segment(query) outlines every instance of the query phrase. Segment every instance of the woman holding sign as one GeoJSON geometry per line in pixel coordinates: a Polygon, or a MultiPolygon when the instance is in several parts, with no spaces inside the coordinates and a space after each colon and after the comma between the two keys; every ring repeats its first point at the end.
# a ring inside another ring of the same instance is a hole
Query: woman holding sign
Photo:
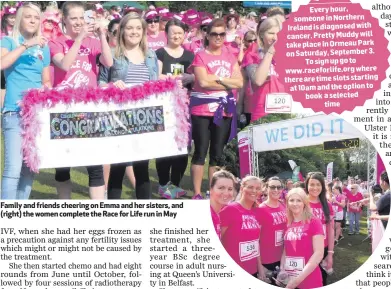
{"type": "Polygon", "coordinates": [[[4,139],[4,168],[1,187],[1,199],[28,199],[32,188],[33,178],[33,174],[23,161],[22,145],[20,108],[18,104],[26,90],[40,88],[43,86],[51,87],[49,66],[50,62],[50,55],[49,48],[46,44],[46,39],[41,36],[41,13],[40,9],[37,5],[30,3],[25,3],[17,12],[15,22],[11,36],[2,38],[1,43],[1,59],[0,57],[1,68],[4,72],[6,81],[6,90],[5,101],[3,111],[2,128],[4,139]]]}
{"type": "MultiPolygon", "coordinates": [[[[98,27],[93,23],[86,23],[84,13],[84,4],[81,2],[65,2],[62,7],[63,21],[63,25],[66,31],[65,34],[49,42],[50,50],[54,67],[54,86],[58,89],[89,87],[97,87],[97,57],[100,53],[99,62],[103,65],[109,67],[113,64],[110,48],[106,39],[106,33],[102,27],[98,27]],[[98,32],[99,40],[90,36],[94,32],[98,32]]],[[[91,199],[104,199],[105,190],[102,165],[98,166],[88,166],[87,169],[89,176],[89,191],[91,199]]],[[[70,168],[57,168],[55,178],[57,182],[57,191],[60,199],[70,199],[71,195],[70,168]]]]}
{"type": "MultiPolygon", "coordinates": [[[[276,267],[280,267],[280,262],[283,250],[283,238],[286,228],[286,208],[280,201],[280,197],[282,193],[283,187],[281,180],[277,177],[271,177],[266,184],[266,188],[268,197],[266,201],[260,205],[257,210],[257,219],[260,226],[260,257],[262,265],[260,268],[260,279],[267,282],[266,275],[266,271],[275,271],[276,267]]],[[[273,280],[270,281],[274,284],[273,280]]]]}
{"type": "Polygon", "coordinates": [[[258,274],[261,269],[259,246],[260,230],[260,226],[257,220],[256,209],[255,207],[258,193],[262,188],[260,179],[254,176],[248,176],[243,179],[240,190],[240,196],[239,200],[230,204],[222,209],[220,213],[221,227],[221,240],[224,247],[234,261],[247,272],[256,277],[260,276],[258,274]]]}
{"type": "Polygon", "coordinates": [[[277,286],[281,281],[285,288],[293,289],[297,288],[302,289],[309,289],[322,287],[322,277],[319,265],[323,256],[323,230],[321,221],[312,215],[308,199],[304,190],[300,188],[294,188],[287,194],[287,228],[284,237],[284,249],[281,261],[281,271],[277,277],[277,286]],[[289,277],[285,278],[281,276],[286,275],[285,271],[289,277]]]}
{"type": "MultiPolygon", "coordinates": [[[[182,80],[182,85],[190,90],[191,90],[191,85],[194,81],[194,75],[185,73],[195,58],[193,53],[182,48],[186,27],[184,23],[174,18],[173,20],[168,21],[165,27],[165,31],[167,38],[167,45],[164,47],[157,50],[156,53],[158,59],[159,69],[159,79],[165,79],[169,77],[175,77],[182,80]]],[[[156,168],[159,179],[159,194],[164,198],[172,199],[179,198],[185,195],[187,192],[180,188],[180,182],[186,170],[188,162],[188,154],[156,159],[156,168]]]]}
{"type": "Polygon", "coordinates": [[[274,59],[275,50],[274,45],[277,40],[277,35],[281,28],[281,24],[277,18],[271,17],[263,21],[258,30],[259,48],[255,43],[247,50],[242,63],[242,68],[244,68],[249,79],[250,91],[253,91],[252,102],[251,121],[255,121],[260,118],[266,115],[265,110],[266,94],[273,93],[284,92],[284,87],[280,82],[275,67],[276,63],[274,59]]]}
{"type": "Polygon", "coordinates": [[[333,267],[333,258],[335,241],[334,236],[334,214],[331,203],[327,201],[326,194],[326,189],[325,180],[323,174],[319,172],[315,172],[308,174],[305,182],[311,209],[314,217],[319,219],[322,223],[324,235],[324,254],[322,263],[326,265],[320,265],[324,287],[327,283],[327,272],[331,272],[333,267]]]}
{"type": "MultiPolygon", "coordinates": [[[[142,19],[140,15],[134,12],[130,12],[121,19],[117,34],[117,46],[115,49],[113,59],[114,65],[109,69],[104,67],[100,70],[99,81],[101,86],[106,86],[110,81],[115,86],[121,89],[132,86],[142,84],[149,81],[158,79],[158,61],[155,52],[147,47],[147,23],[142,19]]],[[[133,161],[133,167],[136,185],[136,195],[137,199],[151,199],[151,188],[149,174],[149,160],[133,161]]],[[[122,192],[122,183],[127,164],[129,163],[111,164],[107,193],[109,199],[120,199],[122,192]]]]}
{"type": "Polygon", "coordinates": [[[224,46],[224,42],[226,35],[226,26],[224,20],[220,19],[214,19],[207,27],[207,34],[205,38],[205,49],[196,54],[194,61],[189,69],[189,73],[194,73],[195,77],[195,82],[193,90],[191,94],[191,108],[192,136],[194,141],[195,149],[193,157],[191,170],[194,189],[194,195],[193,199],[202,199],[201,188],[205,161],[209,149],[209,181],[215,171],[215,167],[221,165],[221,159],[224,147],[230,137],[232,118],[233,114],[236,113],[235,100],[231,90],[241,88],[243,84],[243,78],[237,60],[224,46]]]}

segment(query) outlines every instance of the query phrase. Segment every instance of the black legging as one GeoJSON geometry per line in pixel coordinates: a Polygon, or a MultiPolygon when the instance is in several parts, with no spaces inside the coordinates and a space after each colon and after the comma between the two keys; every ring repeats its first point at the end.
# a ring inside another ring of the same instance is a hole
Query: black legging
{"type": "Polygon", "coordinates": [[[192,164],[199,165],[204,165],[207,154],[210,145],[209,158],[209,166],[217,166],[222,165],[222,156],[224,147],[227,143],[229,138],[232,118],[226,117],[223,118],[219,127],[213,121],[213,116],[199,116],[191,115],[192,125],[192,136],[194,141],[195,149],[194,154],[192,160],[192,164]]]}
{"type": "MultiPolygon", "coordinates": [[[[86,167],[89,177],[89,187],[97,187],[104,186],[103,169],[103,165],[98,165],[100,166],[88,166],[86,167]]],[[[69,166],[64,168],[56,168],[55,171],[55,180],[58,182],[64,182],[70,180],[70,170],[69,166]]]]}
{"type": "Polygon", "coordinates": [[[180,182],[186,170],[188,162],[188,154],[184,155],[173,156],[162,158],[156,159],[156,168],[159,179],[160,186],[165,186],[169,181],[176,186],[179,187],[180,182]]]}
{"type": "MultiPolygon", "coordinates": [[[[139,161],[133,162],[133,169],[135,177],[136,185],[136,199],[151,199],[151,186],[149,176],[149,160],[139,161]]],[[[107,192],[108,196],[108,199],[121,199],[122,189],[122,184],[127,165],[130,163],[121,163],[119,164],[111,164],[109,179],[107,192]]]]}

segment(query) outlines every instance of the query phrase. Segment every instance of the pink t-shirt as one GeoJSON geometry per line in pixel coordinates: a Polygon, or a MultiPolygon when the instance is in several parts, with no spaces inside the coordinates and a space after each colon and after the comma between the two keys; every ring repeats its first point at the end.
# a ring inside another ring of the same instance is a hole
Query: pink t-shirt
{"type": "MultiPolygon", "coordinates": [[[[97,87],[97,57],[101,52],[101,46],[98,40],[87,36],[83,41],[76,59],[73,63],[69,71],[65,71],[54,65],[54,79],[53,83],[54,87],[61,88],[97,87]]],[[[60,53],[65,55],[73,45],[74,41],[63,35],[56,39],[49,41],[49,46],[52,59],[55,55],[60,53]]]]}
{"type": "MultiPolygon", "coordinates": [[[[363,198],[362,194],[361,194],[357,192],[354,196],[351,192],[347,193],[347,198],[349,202],[349,203],[354,202],[356,202],[362,200],[363,198]]],[[[350,212],[359,212],[359,214],[362,210],[361,206],[360,206],[357,204],[349,205],[348,203],[347,207],[347,211],[350,212]]]]}
{"type": "MultiPolygon", "coordinates": [[[[233,72],[235,64],[237,63],[237,59],[223,46],[221,55],[212,55],[203,50],[197,53],[192,64],[188,69],[188,73],[193,74],[194,72],[194,67],[204,67],[208,74],[213,74],[223,78],[230,78],[233,72]]],[[[197,106],[191,107],[191,114],[201,116],[213,116],[218,107],[217,101],[216,103],[205,104],[197,106]]],[[[218,93],[218,91],[209,90],[202,88],[196,79],[192,93],[213,94],[218,93]]],[[[229,116],[225,113],[224,111],[224,116],[229,116]]]]}
{"type": "Polygon", "coordinates": [[[222,243],[224,247],[233,260],[248,273],[253,274],[257,272],[257,258],[259,255],[259,245],[260,227],[256,218],[256,214],[255,209],[248,210],[244,208],[237,202],[233,202],[222,209],[220,213],[221,227],[222,229],[228,227],[222,237],[222,243]]]}
{"type": "Polygon", "coordinates": [[[220,240],[221,238],[221,234],[220,219],[219,215],[216,213],[212,207],[210,207],[212,220],[215,230],[219,238],[220,240]]]}
{"type": "Polygon", "coordinates": [[[151,35],[147,35],[148,48],[154,51],[158,50],[158,49],[163,47],[167,44],[167,40],[165,32],[161,31],[156,37],[152,37],[151,35]]]}
{"type": "Polygon", "coordinates": [[[283,249],[283,239],[287,224],[286,212],[286,208],[283,204],[279,204],[279,207],[275,208],[272,208],[263,203],[256,209],[258,222],[261,227],[260,242],[260,252],[262,264],[269,264],[277,262],[281,260],[283,249]]]}
{"type": "MultiPolygon", "coordinates": [[[[333,206],[333,210],[336,214],[336,212],[340,212],[343,211],[343,207],[342,206],[337,204],[333,202],[332,204],[333,206]]],[[[335,198],[335,200],[339,203],[341,203],[344,199],[345,201],[345,196],[342,194],[338,194],[335,198]]]]}
{"type": "MultiPolygon", "coordinates": [[[[316,218],[312,218],[310,221],[305,223],[301,222],[294,222],[288,226],[284,238],[284,243],[286,256],[285,261],[285,269],[289,276],[298,276],[310,259],[314,252],[313,249],[313,236],[319,235],[323,235],[322,222],[316,218]]],[[[297,287],[301,289],[309,289],[322,287],[322,275],[319,266],[317,266],[312,273],[307,276],[297,287]]]]}
{"type": "MultiPolygon", "coordinates": [[[[314,203],[310,202],[310,206],[313,214],[315,218],[321,220],[323,228],[324,238],[324,247],[327,247],[328,245],[328,232],[329,234],[328,226],[326,223],[326,219],[324,214],[323,209],[321,202],[314,203]]],[[[332,206],[330,202],[327,202],[329,208],[330,214],[330,220],[332,220],[333,219],[335,214],[334,213],[332,206]]]]}

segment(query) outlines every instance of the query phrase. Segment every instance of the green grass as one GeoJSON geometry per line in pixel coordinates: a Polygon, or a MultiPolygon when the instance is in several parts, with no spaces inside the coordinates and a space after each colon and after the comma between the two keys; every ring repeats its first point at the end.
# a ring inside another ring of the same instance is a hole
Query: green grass
{"type": "MultiPolygon", "coordinates": [[[[57,195],[55,186],[54,173],[54,169],[49,169],[45,170],[41,170],[39,174],[35,178],[30,199],[56,199],[57,195]]],[[[71,178],[73,186],[72,189],[72,199],[89,199],[88,188],[88,175],[86,169],[83,167],[71,169],[71,178]]],[[[160,199],[160,197],[157,193],[159,184],[155,165],[155,160],[150,161],[149,169],[152,191],[154,199],[160,199]]],[[[191,157],[189,157],[188,167],[181,181],[181,187],[188,192],[186,198],[191,198],[193,195],[193,188],[190,173],[190,163],[191,157]]],[[[126,176],[124,177],[122,199],[135,199],[135,192],[126,176]]],[[[202,187],[202,192],[206,191],[208,187],[207,164],[204,171],[204,177],[202,187]]]]}

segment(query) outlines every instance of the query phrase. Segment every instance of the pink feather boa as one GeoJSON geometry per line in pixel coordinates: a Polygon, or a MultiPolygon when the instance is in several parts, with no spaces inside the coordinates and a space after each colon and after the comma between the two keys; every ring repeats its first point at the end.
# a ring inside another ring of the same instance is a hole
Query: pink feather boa
{"type": "Polygon", "coordinates": [[[97,104],[102,101],[105,102],[113,102],[117,104],[129,103],[152,97],[156,94],[169,92],[173,92],[175,104],[175,113],[177,120],[175,140],[179,148],[187,147],[188,141],[188,133],[190,129],[189,116],[189,99],[186,90],[178,88],[175,81],[168,79],[148,82],[138,86],[123,90],[110,85],[108,89],[94,88],[65,89],[60,91],[54,90],[31,90],[26,93],[21,103],[22,129],[22,136],[23,140],[22,145],[24,160],[29,168],[34,172],[38,173],[40,161],[37,147],[36,146],[36,137],[40,132],[40,124],[37,118],[38,112],[45,108],[51,108],[61,102],[66,104],[77,103],[84,103],[93,102],[97,104]]]}

